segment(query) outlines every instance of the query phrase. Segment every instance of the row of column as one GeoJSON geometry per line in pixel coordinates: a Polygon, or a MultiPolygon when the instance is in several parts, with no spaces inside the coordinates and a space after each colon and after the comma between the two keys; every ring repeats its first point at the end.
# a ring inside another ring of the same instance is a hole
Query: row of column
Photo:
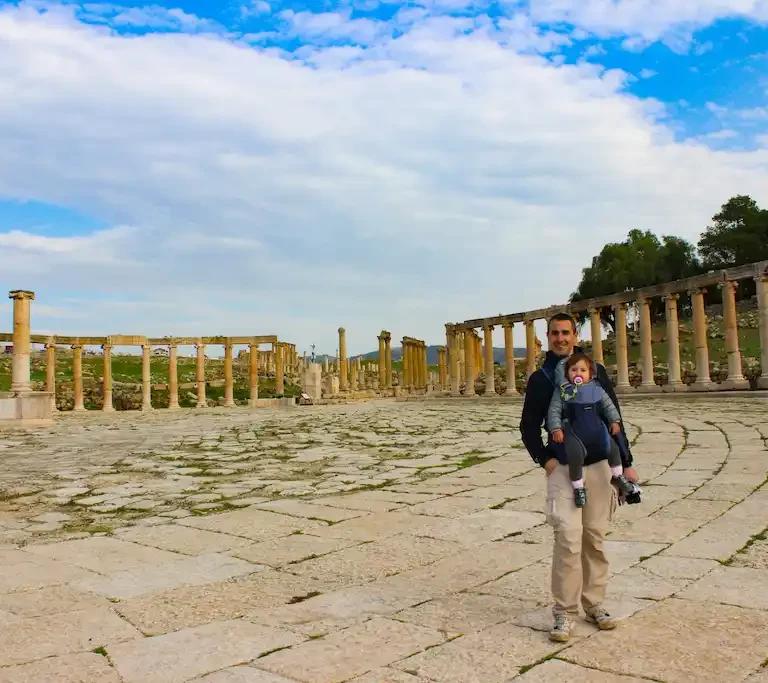
{"type": "Polygon", "coordinates": [[[422,389],[427,390],[429,380],[428,376],[427,353],[427,349],[426,345],[423,341],[414,339],[409,337],[403,337],[402,344],[402,353],[403,377],[402,388],[411,391],[418,389],[422,389]]]}
{"type": "MultiPolygon", "coordinates": [[[[106,343],[101,346],[103,353],[103,412],[113,412],[112,363],[112,346],[106,343]]],[[[85,410],[84,401],[82,362],[82,353],[83,345],[75,344],[71,346],[73,354],[74,395],[74,410],[80,412],[85,410]]],[[[197,399],[196,407],[201,408],[207,407],[205,371],[205,344],[201,341],[196,344],[196,377],[197,399]]],[[[178,358],[178,345],[172,342],[169,346],[169,409],[179,409],[178,391],[179,387],[177,362],[178,358]]],[[[152,410],[151,401],[151,381],[150,366],[152,345],[146,343],[142,348],[142,411],[152,410]]],[[[249,347],[249,406],[254,407],[258,398],[259,346],[252,343],[249,347]]],[[[233,344],[225,344],[224,369],[225,388],[224,397],[224,406],[234,406],[233,357],[233,344]]],[[[52,407],[55,411],[55,360],[56,341],[52,338],[46,344],[46,391],[52,394],[52,407]]],[[[289,345],[279,342],[273,345],[273,354],[275,361],[276,388],[275,392],[278,396],[284,393],[284,384],[283,359],[289,345]]]]}
{"type": "MultiPolygon", "coordinates": [[[[638,391],[645,392],[709,391],[716,389],[749,389],[749,381],[743,376],[738,334],[738,323],[735,292],[739,283],[735,281],[726,281],[717,286],[722,291],[723,313],[728,370],[726,381],[718,385],[710,378],[707,326],[704,298],[706,289],[694,289],[688,291],[692,304],[696,375],[696,380],[690,387],[683,382],[680,355],[678,306],[679,294],[674,293],[664,296],[668,353],[668,382],[663,387],[656,384],[654,373],[652,331],[649,298],[637,300],[639,314],[641,382],[638,391]]],[[[446,325],[451,393],[458,396],[461,377],[466,384],[465,395],[474,395],[478,348],[475,329],[459,329],[446,325]]],[[[613,305],[616,327],[617,392],[627,393],[636,390],[630,385],[627,328],[628,302],[613,305]]],[[[761,375],[758,381],[758,389],[768,389],[768,274],[755,277],[757,295],[761,352],[761,375]]],[[[514,366],[513,323],[505,323],[504,328],[507,384],[506,395],[516,394],[514,366]]],[[[536,369],[536,362],[541,348],[534,331],[535,319],[524,320],[526,340],[526,374],[528,378],[536,369]]],[[[484,362],[486,378],[486,395],[494,395],[492,326],[484,326],[484,362]]],[[[596,362],[605,363],[601,333],[600,309],[589,309],[592,344],[592,357],[596,362]]]]}
{"type": "Polygon", "coordinates": [[[391,342],[391,333],[383,329],[378,337],[379,345],[379,389],[383,391],[388,390],[392,388],[392,365],[391,342]]]}

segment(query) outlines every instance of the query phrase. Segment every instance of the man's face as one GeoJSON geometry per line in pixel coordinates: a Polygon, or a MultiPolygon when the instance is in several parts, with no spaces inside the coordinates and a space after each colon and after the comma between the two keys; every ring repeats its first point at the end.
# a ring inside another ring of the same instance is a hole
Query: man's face
{"type": "Polygon", "coordinates": [[[574,347],[578,341],[578,336],[575,331],[571,322],[566,320],[562,321],[558,320],[551,321],[547,335],[549,348],[557,356],[563,357],[572,355],[574,347]]]}

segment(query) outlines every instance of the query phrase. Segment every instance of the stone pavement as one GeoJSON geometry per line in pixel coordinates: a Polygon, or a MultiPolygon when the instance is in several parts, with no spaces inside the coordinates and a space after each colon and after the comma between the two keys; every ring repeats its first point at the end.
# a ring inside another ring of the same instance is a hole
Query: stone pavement
{"type": "Polygon", "coordinates": [[[543,521],[544,478],[521,447],[518,429],[520,404],[476,401],[391,402],[262,411],[231,410],[65,415],[50,429],[0,435],[0,683],[249,683],[429,683],[555,682],[628,683],[635,681],[768,683],[768,485],[768,401],[759,397],[625,399],[625,412],[644,489],[644,503],[619,508],[608,544],[612,567],[609,608],[624,619],[618,631],[601,633],[583,622],[567,646],[548,642],[550,530],[543,521]]]}

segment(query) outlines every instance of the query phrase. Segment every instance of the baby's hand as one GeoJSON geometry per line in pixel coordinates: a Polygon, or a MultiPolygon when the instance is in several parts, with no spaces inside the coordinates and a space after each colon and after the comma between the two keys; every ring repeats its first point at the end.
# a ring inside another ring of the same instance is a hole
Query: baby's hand
{"type": "Polygon", "coordinates": [[[559,444],[564,442],[564,433],[562,429],[557,429],[552,431],[552,441],[559,444]]]}
{"type": "Polygon", "coordinates": [[[611,434],[612,435],[617,435],[620,431],[620,424],[617,422],[611,424],[609,429],[611,434]]]}

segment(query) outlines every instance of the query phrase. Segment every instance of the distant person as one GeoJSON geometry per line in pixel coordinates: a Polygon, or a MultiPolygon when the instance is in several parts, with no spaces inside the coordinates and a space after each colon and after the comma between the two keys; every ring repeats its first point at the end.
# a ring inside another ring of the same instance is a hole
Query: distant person
{"type": "MultiPolygon", "coordinates": [[[[549,348],[542,367],[531,375],[527,384],[520,428],[523,441],[532,459],[545,469],[547,477],[546,517],[554,532],[551,587],[555,603],[553,607],[554,625],[550,633],[550,639],[560,642],[568,641],[581,605],[585,610],[587,620],[595,624],[602,630],[615,628],[617,621],[602,607],[607,587],[609,566],[604,549],[604,540],[617,505],[617,491],[611,482],[612,476],[606,453],[588,450],[583,462],[583,476],[585,487],[589,489],[589,497],[583,507],[576,506],[564,445],[555,443],[550,439],[544,445],[542,433],[555,386],[555,369],[561,360],[584,351],[577,346],[578,338],[575,319],[566,313],[558,313],[548,320],[547,336],[549,348]]],[[[632,466],[632,456],[622,427],[618,437],[622,442],[621,457],[624,477],[631,482],[637,482],[637,475],[632,466]]],[[[619,405],[605,367],[596,363],[594,378],[620,412],[619,405]]]]}
{"type": "Polygon", "coordinates": [[[574,500],[577,507],[583,507],[588,500],[583,478],[583,465],[588,452],[594,454],[605,453],[610,466],[613,484],[626,495],[635,493],[635,485],[624,477],[620,450],[610,437],[621,434],[621,417],[615,404],[595,379],[596,372],[594,362],[583,353],[575,353],[569,357],[561,359],[555,368],[554,379],[555,387],[547,414],[546,423],[552,442],[564,445],[571,482],[574,490],[574,500]]]}

